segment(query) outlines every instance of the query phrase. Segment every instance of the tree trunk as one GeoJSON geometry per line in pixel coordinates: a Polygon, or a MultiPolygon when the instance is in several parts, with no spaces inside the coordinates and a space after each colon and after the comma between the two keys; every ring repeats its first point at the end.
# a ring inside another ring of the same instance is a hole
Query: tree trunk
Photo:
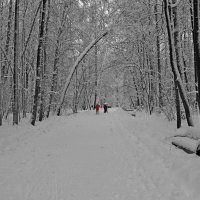
{"type": "Polygon", "coordinates": [[[137,106],[140,106],[140,99],[139,94],[138,87],[136,83],[135,75],[134,75],[133,71],[131,71],[132,75],[133,81],[135,88],[137,96],[137,106]]]}
{"type": "MultiPolygon", "coordinates": [[[[3,111],[2,107],[3,109],[2,104],[2,86],[3,86],[2,82],[1,69],[0,70],[0,126],[2,126],[2,122],[3,114],[2,109],[3,111]]],[[[2,59],[3,58],[0,58],[0,62],[2,59]]],[[[2,57],[1,54],[0,57],[2,57]]]]}
{"type": "MultiPolygon", "coordinates": [[[[50,17],[50,13],[49,15],[50,9],[50,0],[48,0],[48,8],[47,12],[48,12],[45,24],[46,26],[44,28],[44,33],[42,47],[42,52],[43,52],[41,56],[41,71],[40,75],[41,87],[40,104],[39,115],[39,121],[41,122],[43,119],[45,115],[44,113],[45,111],[45,94],[46,76],[46,72],[47,58],[46,54],[47,44],[48,32],[48,28],[50,17]]],[[[46,5],[44,11],[46,17],[46,5]]]]}
{"type": "Polygon", "coordinates": [[[43,47],[43,72],[41,76],[42,81],[41,82],[41,91],[40,108],[39,117],[39,121],[42,121],[45,115],[44,113],[45,111],[45,100],[44,96],[46,95],[46,85],[47,77],[46,73],[47,63],[47,44],[48,38],[49,26],[50,16],[50,12],[51,0],[48,0],[48,5],[47,18],[45,24],[46,24],[45,29],[45,35],[43,47]]]}
{"type": "Polygon", "coordinates": [[[42,7],[40,25],[39,36],[39,40],[37,54],[37,59],[36,72],[35,89],[34,99],[32,113],[31,124],[34,125],[36,120],[37,114],[38,98],[40,94],[40,90],[41,84],[40,85],[41,79],[40,81],[41,75],[41,70],[43,66],[42,59],[41,61],[43,50],[43,39],[44,35],[45,21],[45,15],[46,1],[48,0],[43,0],[42,3],[43,3],[42,7]]]}
{"type": "MultiPolygon", "coordinates": [[[[174,41],[175,51],[177,67],[181,78],[182,80],[182,71],[181,69],[182,65],[180,52],[181,52],[180,48],[179,35],[178,12],[177,6],[175,6],[172,10],[173,18],[172,18],[174,26],[173,28],[174,36],[174,41]]],[[[176,80],[174,80],[175,86],[175,94],[176,102],[177,120],[177,129],[181,127],[181,113],[180,100],[178,86],[176,82],[176,80]]],[[[173,3],[175,3],[174,0],[173,1],[173,3]]]]}
{"type": "Polygon", "coordinates": [[[186,33],[183,33],[183,42],[184,40],[183,45],[183,51],[182,49],[183,57],[183,64],[184,68],[183,66],[184,78],[186,86],[186,91],[189,92],[190,90],[188,83],[189,83],[188,79],[187,70],[187,66],[186,59],[187,61],[185,54],[185,50],[187,47],[187,45],[186,38],[187,40],[186,33]]]}
{"type": "Polygon", "coordinates": [[[67,4],[65,4],[62,15],[61,23],[61,27],[59,27],[57,36],[56,45],[54,61],[53,69],[53,73],[51,85],[51,89],[49,99],[48,107],[46,116],[47,116],[48,119],[51,109],[52,100],[53,101],[55,101],[55,93],[57,89],[58,76],[58,72],[59,56],[60,52],[59,51],[60,46],[61,38],[63,31],[66,18],[66,12],[67,4]]]}
{"type": "MultiPolygon", "coordinates": [[[[98,66],[97,61],[98,63],[97,58],[97,46],[96,44],[94,48],[95,50],[95,56],[94,54],[95,58],[95,89],[94,102],[93,106],[94,110],[97,103],[98,94],[97,94],[98,80],[97,67],[98,67],[97,64],[98,66]]],[[[96,33],[96,30],[95,31],[96,33]]]]}
{"type": "Polygon", "coordinates": [[[200,110],[200,46],[199,41],[200,43],[199,36],[199,0],[193,0],[193,22],[194,20],[193,29],[193,37],[194,55],[194,64],[196,81],[198,81],[194,83],[196,84],[198,90],[197,91],[198,94],[197,99],[198,105],[200,110]]]}
{"type": "MultiPolygon", "coordinates": [[[[22,85],[21,89],[22,101],[21,99],[22,103],[22,113],[23,111],[22,117],[25,118],[26,116],[26,68],[25,53],[21,58],[21,87],[22,85]]],[[[22,24],[22,49],[24,48],[25,42],[25,34],[26,36],[25,23],[26,13],[27,11],[28,3],[27,1],[25,2],[24,3],[23,19],[22,24]]]]}
{"type": "Polygon", "coordinates": [[[159,107],[161,108],[163,104],[162,95],[162,90],[161,69],[161,61],[160,46],[160,36],[159,38],[160,32],[158,24],[158,0],[156,0],[155,10],[156,26],[156,33],[157,33],[156,37],[156,41],[157,55],[157,63],[158,79],[158,91],[159,107]]]}
{"type": "Polygon", "coordinates": [[[2,92],[3,87],[3,83],[1,82],[3,82],[2,77],[2,73],[1,75],[2,71],[2,53],[0,53],[0,63],[1,61],[0,66],[0,126],[2,126],[3,111],[2,96],[3,90],[2,92]]]}
{"type": "MultiPolygon", "coordinates": [[[[3,110],[3,94],[2,96],[3,92],[3,81],[4,77],[2,73],[3,73],[2,57],[3,59],[2,51],[0,51],[0,126],[2,126],[3,110]]],[[[2,0],[0,0],[0,42],[2,42],[2,20],[3,22],[2,18],[2,14],[3,10],[2,5],[2,0]]]]}
{"type": "MultiPolygon", "coordinates": [[[[8,23],[7,26],[6,40],[5,51],[7,58],[9,53],[9,48],[11,37],[12,20],[12,16],[13,10],[12,11],[13,5],[13,0],[10,0],[9,5],[8,23]]],[[[3,66],[3,71],[2,75],[3,77],[8,74],[8,70],[11,70],[9,69],[10,67],[10,63],[11,65],[10,61],[6,61],[8,62],[6,66],[6,62],[3,66]],[[7,69],[6,67],[7,65],[7,69]]],[[[7,78],[4,78],[3,82],[4,80],[4,84],[7,78]]]]}
{"type": "Polygon", "coordinates": [[[17,104],[19,104],[18,100],[19,96],[18,91],[18,69],[19,51],[19,0],[16,0],[15,3],[15,18],[14,35],[14,60],[13,77],[13,93],[14,91],[13,100],[13,125],[18,124],[19,105],[17,104]]]}
{"type": "Polygon", "coordinates": [[[176,81],[177,80],[174,80],[175,86],[175,97],[176,109],[177,123],[177,129],[180,128],[181,128],[181,116],[180,101],[179,92],[178,85],[176,81]]]}
{"type": "Polygon", "coordinates": [[[194,126],[192,118],[190,109],[187,98],[185,90],[183,86],[179,71],[178,70],[177,66],[175,62],[174,54],[175,50],[174,47],[174,43],[172,35],[172,31],[171,29],[169,13],[168,6],[168,0],[164,0],[164,7],[166,20],[167,26],[168,36],[169,46],[170,58],[170,62],[172,70],[174,77],[175,80],[178,86],[178,87],[183,104],[184,107],[187,120],[188,126],[194,126]]]}
{"type": "Polygon", "coordinates": [[[108,31],[105,32],[90,43],[86,48],[80,55],[75,62],[72,68],[65,84],[65,85],[64,89],[62,93],[60,102],[57,108],[57,114],[59,117],[61,109],[61,108],[64,102],[65,95],[69,86],[74,73],[79,64],[86,55],[95,44],[108,34],[108,31]]]}

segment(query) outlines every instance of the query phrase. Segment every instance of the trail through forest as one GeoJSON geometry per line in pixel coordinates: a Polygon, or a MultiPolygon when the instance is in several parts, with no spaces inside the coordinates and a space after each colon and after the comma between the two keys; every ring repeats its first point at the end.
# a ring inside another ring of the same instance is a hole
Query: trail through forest
{"type": "Polygon", "coordinates": [[[135,199],[146,200],[146,199],[179,200],[197,199],[199,196],[197,181],[197,173],[192,179],[188,174],[192,172],[188,168],[194,171],[194,167],[200,165],[199,157],[192,155],[188,155],[172,146],[167,138],[163,136],[162,129],[165,134],[170,133],[173,129],[164,121],[155,121],[161,118],[155,117],[151,118],[139,112],[135,118],[119,109],[112,109],[106,114],[101,112],[100,115],[95,115],[94,111],[88,111],[79,113],[75,115],[60,117],[53,117],[46,121],[33,127],[29,124],[16,127],[3,127],[0,131],[0,199],[5,200],[131,200],[135,199]]]}

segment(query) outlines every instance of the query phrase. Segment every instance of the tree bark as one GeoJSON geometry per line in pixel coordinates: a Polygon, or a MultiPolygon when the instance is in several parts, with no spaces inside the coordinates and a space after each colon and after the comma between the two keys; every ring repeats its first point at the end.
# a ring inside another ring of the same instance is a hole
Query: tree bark
{"type": "Polygon", "coordinates": [[[193,37],[194,55],[194,64],[196,81],[195,83],[197,87],[197,100],[199,108],[200,111],[200,49],[199,27],[199,0],[193,0],[193,22],[194,20],[193,29],[193,37]]]}
{"type": "MultiPolygon", "coordinates": [[[[26,116],[26,95],[27,97],[26,92],[26,60],[25,53],[21,58],[21,87],[22,85],[21,89],[22,101],[21,99],[22,111],[23,112],[22,117],[25,118],[26,116]]],[[[25,2],[24,3],[23,19],[22,24],[22,49],[24,48],[25,42],[25,34],[26,36],[25,24],[26,14],[28,6],[28,2],[27,1],[25,2]]]]}
{"type": "MultiPolygon", "coordinates": [[[[47,61],[46,57],[46,53],[47,43],[46,43],[48,35],[48,30],[49,20],[50,4],[50,0],[48,0],[48,11],[47,18],[45,22],[44,33],[42,45],[41,63],[40,83],[41,84],[40,89],[41,90],[40,95],[40,100],[39,117],[39,118],[40,123],[43,119],[45,115],[44,116],[45,108],[45,91],[46,73],[46,61],[47,61]]],[[[44,12],[45,14],[44,19],[45,21],[46,11],[46,6],[45,4],[44,12]]]]}
{"type": "Polygon", "coordinates": [[[13,125],[18,124],[19,105],[17,104],[19,104],[18,100],[19,96],[18,91],[18,69],[19,51],[19,4],[20,0],[16,0],[15,3],[15,14],[14,37],[14,59],[13,76],[13,93],[14,91],[13,100],[13,125]]]}
{"type": "Polygon", "coordinates": [[[62,15],[61,23],[61,27],[59,27],[57,36],[56,45],[54,60],[53,69],[53,73],[51,85],[51,89],[49,99],[48,107],[46,116],[47,116],[48,119],[51,110],[51,106],[52,102],[55,98],[55,93],[57,89],[58,75],[58,71],[59,57],[60,51],[59,53],[61,38],[63,31],[66,18],[66,12],[67,4],[65,4],[62,15]]]}
{"type": "Polygon", "coordinates": [[[45,26],[45,12],[46,4],[47,0],[43,0],[42,3],[42,9],[39,32],[39,40],[37,54],[37,59],[36,72],[35,89],[34,99],[32,112],[31,123],[33,125],[35,125],[35,123],[37,115],[38,98],[39,96],[41,91],[40,90],[41,85],[40,80],[42,64],[43,64],[41,59],[43,47],[44,28],[45,26]]]}
{"type": "Polygon", "coordinates": [[[164,0],[164,6],[166,21],[167,25],[168,39],[169,43],[170,61],[171,66],[174,77],[175,80],[178,86],[178,87],[183,104],[185,111],[187,122],[189,127],[190,126],[194,126],[192,118],[190,109],[187,98],[185,90],[183,86],[179,71],[178,70],[177,66],[175,62],[174,52],[175,52],[174,46],[174,42],[173,40],[171,27],[169,14],[168,5],[168,0],[164,0]]]}
{"type": "MultiPolygon", "coordinates": [[[[97,64],[98,60],[97,53],[98,53],[97,49],[97,45],[95,43],[94,50],[94,54],[95,64],[94,62],[95,70],[95,88],[94,101],[93,108],[94,110],[97,103],[98,93],[98,91],[97,93],[98,85],[98,73],[97,75],[98,62],[97,64]]],[[[95,26],[94,24],[95,39],[97,36],[97,27],[98,29],[97,20],[97,4],[95,0],[95,7],[94,20],[95,26]]]]}
{"type": "MultiPolygon", "coordinates": [[[[2,126],[3,110],[3,80],[4,78],[2,74],[3,73],[2,58],[3,58],[2,51],[0,51],[0,126],[2,126]]],[[[0,41],[1,43],[3,38],[2,37],[2,10],[3,12],[2,4],[2,0],[0,0],[0,41]]]]}
{"type": "MultiPolygon", "coordinates": [[[[9,47],[11,38],[11,34],[12,22],[12,17],[13,9],[12,11],[13,5],[13,0],[10,0],[9,5],[8,23],[7,26],[6,41],[5,49],[5,53],[8,59],[9,50],[9,47]]],[[[8,74],[8,70],[10,70],[10,63],[11,65],[10,61],[7,61],[7,67],[6,69],[6,65],[4,62],[3,69],[4,67],[2,75],[3,77],[8,74]]],[[[4,84],[7,78],[4,78],[3,80],[4,84]]]]}
{"type": "Polygon", "coordinates": [[[108,31],[105,32],[90,43],[86,48],[80,55],[75,62],[72,68],[65,84],[65,85],[64,89],[62,93],[60,102],[57,108],[57,116],[59,116],[61,111],[61,108],[64,102],[65,95],[69,86],[74,73],[79,64],[86,55],[95,44],[108,34],[108,31]]]}
{"type": "MultiPolygon", "coordinates": [[[[173,18],[172,18],[174,26],[173,28],[174,36],[174,41],[175,51],[177,67],[181,78],[182,80],[182,71],[181,69],[182,65],[180,51],[179,33],[178,11],[177,7],[178,6],[172,8],[172,10],[173,18]]],[[[176,100],[177,122],[177,129],[181,127],[181,113],[180,100],[178,86],[176,82],[176,80],[174,80],[175,86],[175,96],[176,100]]],[[[176,2],[173,0],[173,4],[174,3],[176,2]]]]}
{"type": "Polygon", "coordinates": [[[161,75],[161,61],[160,46],[160,38],[159,34],[160,34],[158,23],[158,0],[156,0],[155,10],[156,26],[156,33],[157,33],[156,37],[156,41],[157,55],[157,63],[158,79],[158,91],[159,107],[161,108],[163,104],[162,95],[162,84],[161,80],[162,82],[161,75]]]}

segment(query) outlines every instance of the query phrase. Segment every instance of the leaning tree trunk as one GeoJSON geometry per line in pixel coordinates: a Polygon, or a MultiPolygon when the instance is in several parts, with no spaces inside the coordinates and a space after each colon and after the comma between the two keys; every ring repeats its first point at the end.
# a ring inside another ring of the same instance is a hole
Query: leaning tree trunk
{"type": "Polygon", "coordinates": [[[164,7],[166,20],[167,26],[168,36],[169,46],[170,58],[170,62],[172,70],[174,77],[175,80],[178,86],[178,87],[183,104],[185,111],[187,122],[189,127],[190,126],[194,126],[193,122],[189,105],[186,94],[185,90],[183,86],[179,71],[178,70],[175,60],[174,54],[175,50],[174,46],[174,42],[173,40],[171,27],[169,14],[168,5],[168,0],[164,0],[164,7]]]}
{"type": "Polygon", "coordinates": [[[13,125],[18,124],[18,114],[19,110],[18,101],[19,96],[18,91],[18,68],[19,50],[19,0],[16,0],[15,3],[15,11],[14,34],[14,60],[13,77],[13,111],[13,125]]]}
{"type": "Polygon", "coordinates": [[[74,73],[79,64],[86,55],[95,44],[108,34],[108,31],[107,31],[101,35],[91,42],[86,48],[80,55],[75,62],[72,68],[65,84],[65,85],[64,89],[62,93],[60,102],[57,108],[57,116],[59,116],[61,111],[61,108],[64,102],[65,95],[69,86],[74,73]]]}
{"type": "Polygon", "coordinates": [[[35,89],[34,99],[33,106],[31,122],[32,125],[35,125],[36,117],[37,117],[37,113],[38,99],[40,92],[40,84],[41,68],[43,63],[40,61],[42,61],[41,58],[43,51],[42,53],[43,47],[42,49],[44,33],[45,23],[45,12],[46,4],[47,0],[43,0],[42,3],[43,3],[41,16],[39,32],[39,40],[37,54],[37,59],[36,72],[35,89]]]}

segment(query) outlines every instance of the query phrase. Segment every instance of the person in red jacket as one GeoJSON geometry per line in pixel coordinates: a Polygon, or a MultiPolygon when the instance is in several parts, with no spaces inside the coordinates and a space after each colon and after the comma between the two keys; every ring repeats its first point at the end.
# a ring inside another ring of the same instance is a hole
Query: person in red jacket
{"type": "Polygon", "coordinates": [[[100,105],[97,103],[95,107],[96,111],[96,114],[99,114],[100,105]]]}

